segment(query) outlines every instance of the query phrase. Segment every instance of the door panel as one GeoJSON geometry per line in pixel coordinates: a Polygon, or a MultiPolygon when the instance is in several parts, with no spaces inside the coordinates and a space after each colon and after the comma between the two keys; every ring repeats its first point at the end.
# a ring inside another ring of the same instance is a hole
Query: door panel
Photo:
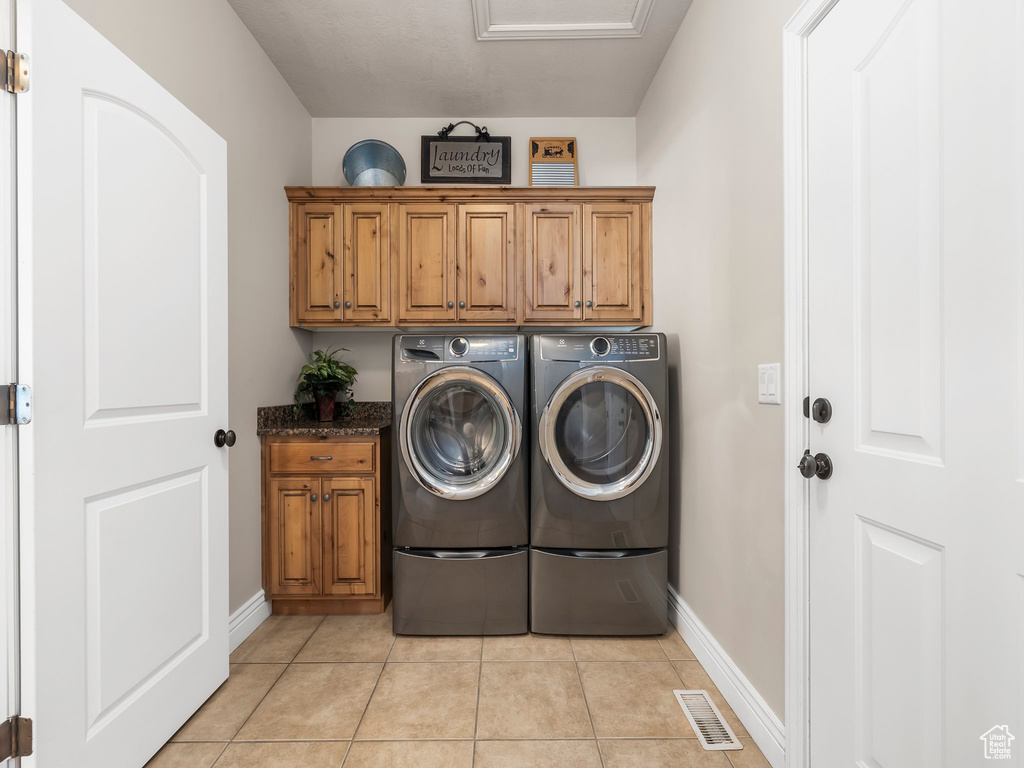
{"type": "Polygon", "coordinates": [[[389,322],[391,305],[390,264],[390,224],[389,207],[387,203],[360,203],[345,205],[345,244],[344,255],[345,291],[344,320],[349,321],[389,322]]]}
{"type": "Polygon", "coordinates": [[[1024,46],[1017,3],[968,4],[951,0],[841,0],[808,39],[809,398],[827,397],[834,408],[830,422],[810,425],[810,451],[828,453],[835,469],[830,480],[810,480],[810,680],[811,764],[927,767],[981,764],[982,736],[998,725],[1019,737],[1024,728],[1021,658],[1020,574],[1024,573],[1024,491],[1019,464],[1024,290],[1024,167],[1024,46]]]}
{"type": "Polygon", "coordinates": [[[320,547],[320,480],[308,478],[273,479],[270,484],[270,496],[268,508],[269,544],[271,567],[270,579],[272,594],[313,595],[320,593],[321,552],[320,547]]]}
{"type": "Polygon", "coordinates": [[[467,204],[459,206],[458,279],[459,319],[466,321],[511,322],[516,321],[516,233],[514,204],[467,204]]]}
{"type": "Polygon", "coordinates": [[[642,270],[640,206],[614,203],[588,203],[583,206],[583,289],[585,320],[641,321],[642,309],[641,304],[642,270]]]}
{"type": "Polygon", "coordinates": [[[342,318],[341,303],[342,285],[339,261],[342,223],[341,206],[325,203],[306,203],[297,206],[297,227],[298,241],[295,248],[297,261],[295,278],[296,282],[298,320],[308,322],[338,320],[342,318]]]}
{"type": "Polygon", "coordinates": [[[399,224],[399,273],[400,321],[454,320],[457,314],[455,301],[456,287],[456,204],[403,204],[398,206],[399,224]]]}
{"type": "Polygon", "coordinates": [[[332,478],[323,480],[324,493],[331,497],[324,500],[324,532],[325,594],[375,594],[379,565],[374,543],[377,539],[375,528],[378,517],[373,478],[332,478]]]}
{"type": "Polygon", "coordinates": [[[581,206],[576,204],[550,205],[532,204],[526,206],[525,239],[526,269],[526,320],[578,320],[582,318],[582,251],[580,225],[581,206]]]}
{"type": "Polygon", "coordinates": [[[36,751],[25,765],[131,768],[143,765],[227,677],[227,451],[214,446],[213,434],[227,423],[227,149],[224,141],[60,1],[18,2],[19,43],[33,55],[32,90],[18,98],[19,340],[21,379],[34,388],[34,419],[19,430],[22,517],[31,535],[20,548],[26,593],[21,608],[23,637],[32,639],[24,661],[23,711],[35,721],[36,751]]]}

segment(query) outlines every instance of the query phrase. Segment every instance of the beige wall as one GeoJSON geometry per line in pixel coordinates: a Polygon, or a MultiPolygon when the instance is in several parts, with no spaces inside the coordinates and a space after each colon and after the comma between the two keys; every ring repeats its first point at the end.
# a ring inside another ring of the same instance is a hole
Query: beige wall
{"type": "MultiPolygon", "coordinates": [[[[490,117],[468,119],[489,129],[492,134],[512,136],[512,183],[516,186],[528,185],[528,141],[531,136],[575,136],[579,145],[579,172],[581,185],[636,185],[636,139],[634,118],[528,118],[490,117]]],[[[366,138],[378,138],[391,144],[403,155],[408,171],[406,185],[420,185],[420,136],[435,134],[450,118],[427,117],[423,118],[313,118],[312,183],[320,185],[346,185],[341,168],[344,154],[353,143],[366,138]]],[[[358,400],[390,400],[391,336],[397,331],[377,332],[310,333],[307,344],[309,349],[333,345],[350,349],[343,356],[360,371],[354,394],[358,400]]],[[[472,135],[472,129],[461,125],[456,135],[472,135]]]]}
{"type": "Polygon", "coordinates": [[[229,367],[230,425],[239,437],[230,454],[230,608],[233,612],[255,594],[261,587],[260,531],[259,447],[255,432],[256,406],[290,401],[296,371],[302,360],[301,334],[288,327],[287,205],[282,187],[287,184],[309,184],[311,163],[311,118],[248,31],[225,0],[65,0],[69,5],[224,138],[228,146],[229,203],[229,367]]]}
{"type": "Polygon", "coordinates": [[[783,464],[783,415],[781,407],[757,404],[757,364],[783,361],[782,240],[781,30],[800,0],[694,0],[637,114],[637,183],[657,185],[654,207],[655,326],[668,334],[674,401],[674,523],[670,581],[780,718],[784,716],[783,464]]]}

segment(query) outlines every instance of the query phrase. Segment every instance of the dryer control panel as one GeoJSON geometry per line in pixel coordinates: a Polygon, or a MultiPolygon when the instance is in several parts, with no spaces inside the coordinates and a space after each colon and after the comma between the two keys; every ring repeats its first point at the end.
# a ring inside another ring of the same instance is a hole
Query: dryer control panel
{"type": "Polygon", "coordinates": [[[563,335],[545,335],[540,338],[540,359],[551,361],[580,362],[629,362],[653,360],[659,359],[661,354],[660,336],[656,334],[567,334],[563,335]]]}
{"type": "Polygon", "coordinates": [[[490,335],[456,335],[452,336],[430,335],[408,335],[401,338],[402,359],[408,361],[437,362],[480,362],[517,360],[520,355],[520,337],[514,334],[490,335]]]}

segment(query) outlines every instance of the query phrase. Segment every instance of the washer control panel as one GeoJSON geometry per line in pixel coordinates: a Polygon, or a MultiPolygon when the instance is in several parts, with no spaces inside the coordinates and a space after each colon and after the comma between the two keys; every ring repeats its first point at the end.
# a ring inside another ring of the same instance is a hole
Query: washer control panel
{"type": "Polygon", "coordinates": [[[405,361],[432,362],[478,362],[515,360],[519,358],[521,339],[515,333],[489,336],[465,335],[444,336],[440,335],[405,335],[400,338],[401,359],[405,361]]]}
{"type": "Polygon", "coordinates": [[[580,334],[566,334],[564,335],[544,335],[540,337],[540,354],[542,360],[576,362],[628,362],[660,359],[661,354],[659,334],[616,334],[602,335],[580,334]]]}

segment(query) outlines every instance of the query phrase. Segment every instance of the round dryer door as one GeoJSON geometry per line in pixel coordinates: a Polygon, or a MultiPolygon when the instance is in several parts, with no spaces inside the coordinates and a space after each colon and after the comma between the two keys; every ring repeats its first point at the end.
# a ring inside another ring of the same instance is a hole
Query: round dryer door
{"type": "Polygon", "coordinates": [[[663,428],[659,411],[648,389],[635,377],[625,370],[604,366],[591,366],[570,375],[556,388],[542,412],[538,429],[539,442],[543,457],[561,483],[578,496],[595,500],[610,500],[626,496],[641,486],[653,470],[661,451],[663,428]]]}
{"type": "Polygon", "coordinates": [[[457,366],[443,369],[423,380],[410,398],[403,412],[400,427],[400,448],[406,465],[419,484],[434,495],[449,499],[470,499],[486,493],[502,479],[520,450],[522,435],[521,420],[504,390],[493,378],[473,368],[457,366]]]}

